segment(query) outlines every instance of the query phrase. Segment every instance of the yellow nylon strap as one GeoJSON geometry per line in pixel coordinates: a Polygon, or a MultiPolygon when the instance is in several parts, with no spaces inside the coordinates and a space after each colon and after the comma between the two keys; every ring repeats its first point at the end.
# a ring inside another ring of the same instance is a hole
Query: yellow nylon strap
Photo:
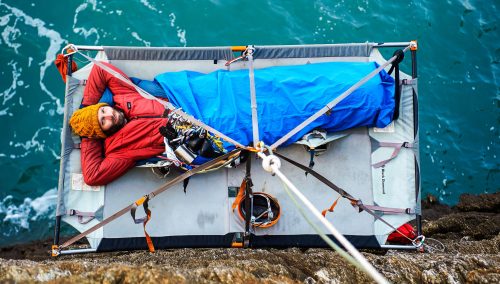
{"type": "Polygon", "coordinates": [[[146,195],[144,196],[139,199],[135,201],[135,205],[138,206],[142,205],[145,201],[147,197],[146,195]]]}
{"type": "Polygon", "coordinates": [[[240,51],[242,52],[246,50],[248,48],[245,46],[232,46],[231,49],[231,51],[235,52],[240,51]]]}

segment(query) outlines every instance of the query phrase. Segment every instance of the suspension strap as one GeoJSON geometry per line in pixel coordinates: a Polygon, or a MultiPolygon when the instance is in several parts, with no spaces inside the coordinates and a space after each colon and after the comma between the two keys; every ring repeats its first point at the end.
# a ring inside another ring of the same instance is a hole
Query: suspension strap
{"type": "MultiPolygon", "coordinates": [[[[386,62],[368,74],[359,81],[344,92],[310,117],[301,123],[288,133],[270,146],[271,149],[275,149],[285,142],[291,137],[308,125],[324,114],[332,109],[340,102],[377,74],[390,64],[397,59],[397,56],[395,55],[386,62]]],[[[404,52],[409,49],[409,46],[402,51],[404,52]]]]}
{"type": "MultiPolygon", "coordinates": [[[[282,155],[274,151],[274,155],[296,166],[301,169],[306,171],[323,183],[331,188],[338,193],[343,197],[350,200],[352,206],[358,208],[360,212],[365,211],[388,226],[392,229],[411,241],[415,247],[420,247],[423,243],[423,239],[426,239],[422,236],[419,236],[415,239],[410,239],[396,228],[376,214],[369,208],[363,204],[361,200],[355,198],[351,195],[331,182],[327,179],[315,171],[282,155]]],[[[335,201],[332,207],[336,206],[335,201]]]]}
{"type": "Polygon", "coordinates": [[[379,216],[366,206],[359,200],[358,203],[352,203],[353,206],[355,206],[359,207],[360,211],[364,211],[368,213],[374,217],[376,219],[382,222],[408,240],[417,248],[422,246],[424,242],[425,238],[423,235],[418,236],[414,239],[412,239],[407,236],[397,228],[396,228],[389,223],[381,217],[379,216]]]}
{"type": "Polygon", "coordinates": [[[413,148],[415,144],[408,142],[399,143],[387,142],[378,142],[379,147],[390,147],[394,148],[394,150],[390,157],[390,158],[384,160],[373,164],[371,165],[375,168],[379,168],[385,165],[390,161],[397,157],[402,148],[413,148]]]}
{"type": "Polygon", "coordinates": [[[249,65],[249,76],[250,90],[251,102],[252,120],[253,142],[254,149],[258,147],[259,139],[259,129],[258,125],[257,106],[256,98],[255,79],[253,61],[253,54],[256,48],[249,46],[245,52],[248,59],[249,65]]]}
{"type": "Polygon", "coordinates": [[[364,205],[365,207],[374,211],[381,212],[385,214],[407,214],[411,215],[416,213],[416,211],[414,209],[410,208],[395,208],[385,207],[374,205],[364,205]]]}
{"type": "Polygon", "coordinates": [[[392,72],[395,71],[395,109],[393,115],[393,120],[395,120],[399,118],[400,109],[401,89],[400,80],[399,67],[399,63],[403,62],[404,56],[404,52],[400,49],[394,52],[393,56],[396,56],[396,61],[395,59],[388,73],[390,76],[392,72]]]}
{"type": "Polygon", "coordinates": [[[151,210],[150,212],[148,203],[149,201],[149,197],[150,196],[146,195],[139,199],[134,202],[130,211],[132,218],[133,219],[135,224],[143,224],[143,227],[148,248],[151,253],[155,252],[154,246],[152,240],[150,236],[147,232],[146,230],[146,226],[149,221],[151,218],[151,210]],[[137,207],[142,205],[144,210],[146,214],[146,216],[140,219],[136,219],[135,215],[137,207]]]}
{"type": "Polygon", "coordinates": [[[96,216],[96,212],[102,209],[104,207],[102,206],[94,212],[87,212],[81,211],[74,209],[68,209],[66,215],[71,216],[77,216],[78,218],[78,222],[81,224],[86,224],[93,220],[96,216]],[[86,219],[84,219],[84,217],[89,217],[86,219]]]}
{"type": "Polygon", "coordinates": [[[147,99],[156,101],[162,105],[166,108],[197,126],[201,127],[210,132],[216,135],[240,148],[245,148],[242,144],[234,140],[190,115],[177,108],[169,102],[155,97],[149,93],[133,83],[130,79],[125,77],[119,73],[112,69],[107,66],[101,62],[94,59],[77,50],[76,46],[72,45],[69,45],[64,48],[65,49],[69,48],[75,52],[77,52],[85,58],[98,66],[118,79],[125,84],[133,88],[142,96],[147,99]]]}
{"type": "Polygon", "coordinates": [[[323,183],[335,191],[343,197],[351,201],[351,202],[355,202],[359,201],[347,192],[336,185],[312,169],[286,157],[277,152],[274,152],[273,154],[284,160],[301,169],[309,173],[323,183]]]}
{"type": "Polygon", "coordinates": [[[245,232],[243,238],[244,241],[242,246],[246,248],[250,246],[251,232],[250,233],[251,228],[251,224],[253,216],[253,193],[252,189],[253,183],[251,177],[251,153],[247,151],[246,156],[247,154],[246,167],[246,172],[244,180],[245,184],[245,232]]]}
{"type": "MultiPolygon", "coordinates": [[[[240,149],[236,149],[199,166],[188,171],[167,182],[152,192],[147,195],[150,200],[154,198],[155,196],[160,194],[172,186],[197,173],[209,168],[215,165],[220,161],[232,156],[232,155],[241,151],[240,149]]],[[[101,228],[107,224],[111,222],[128,212],[134,207],[136,202],[135,202],[115,213],[98,224],[92,227],[67,241],[60,246],[56,248],[57,253],[58,252],[67,247],[91,233],[101,228]]]]}

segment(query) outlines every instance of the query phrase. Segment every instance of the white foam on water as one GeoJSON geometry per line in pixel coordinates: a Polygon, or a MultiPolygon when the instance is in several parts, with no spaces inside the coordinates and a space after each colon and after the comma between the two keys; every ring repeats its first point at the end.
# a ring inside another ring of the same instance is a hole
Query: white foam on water
{"type": "Polygon", "coordinates": [[[131,34],[134,38],[143,43],[146,47],[150,47],[151,45],[151,43],[150,42],[143,39],[139,36],[137,32],[132,32],[131,34]]]}
{"type": "Polygon", "coordinates": [[[2,37],[4,41],[8,40],[7,45],[15,50],[15,53],[22,44],[10,42],[17,39],[17,33],[22,34],[16,26],[21,22],[30,27],[36,28],[39,37],[48,38],[50,43],[45,55],[44,61],[40,63],[40,78],[39,85],[43,92],[47,94],[56,105],[57,109],[56,110],[58,114],[63,114],[63,107],[60,100],[49,91],[43,82],[44,76],[47,69],[51,66],[54,59],[66,41],[62,39],[60,34],[54,30],[47,28],[45,22],[40,19],[31,17],[18,8],[12,7],[4,3],[0,3],[1,5],[11,12],[3,17],[0,21],[6,27],[2,32],[2,37]],[[11,16],[13,16],[13,26],[8,26],[11,20],[11,16]],[[4,34],[8,34],[5,37],[4,34]]]}
{"type": "Polygon", "coordinates": [[[0,216],[5,215],[2,220],[2,227],[7,225],[7,229],[3,228],[1,234],[4,236],[10,236],[18,232],[22,229],[30,229],[30,222],[35,222],[42,218],[52,218],[55,214],[57,196],[57,192],[56,188],[53,188],[44,193],[42,196],[33,199],[26,197],[22,203],[17,205],[13,201],[13,197],[10,195],[6,196],[0,203],[0,216]]]}
{"type": "Polygon", "coordinates": [[[158,9],[152,5],[146,0],[141,0],[140,2],[145,6],[151,10],[154,11],[158,12],[158,9]]]}
{"type": "Polygon", "coordinates": [[[18,54],[18,49],[21,45],[22,44],[16,43],[12,43],[20,36],[21,32],[20,30],[16,28],[11,26],[7,26],[2,32],[1,34],[2,38],[6,45],[14,49],[15,53],[18,54]]]}
{"type": "Polygon", "coordinates": [[[169,16],[170,22],[170,26],[175,28],[177,32],[177,37],[178,37],[181,44],[185,47],[187,46],[186,34],[186,30],[181,28],[175,24],[176,18],[175,14],[174,13],[170,13],[169,16]]]}
{"type": "MultiPolygon", "coordinates": [[[[11,66],[12,70],[12,80],[11,84],[7,89],[0,93],[0,98],[2,98],[2,106],[6,106],[9,100],[10,100],[14,97],[16,93],[16,89],[18,85],[18,80],[21,75],[22,70],[21,68],[17,69],[17,63],[12,60],[6,65],[11,66]]],[[[8,115],[8,105],[6,108],[1,111],[0,112],[0,116],[4,115],[8,115]]]]}
{"type": "Polygon", "coordinates": [[[95,0],[89,0],[84,3],[78,6],[76,10],[75,11],[73,22],[73,31],[78,34],[83,35],[86,40],[89,36],[94,35],[96,36],[96,41],[95,39],[94,44],[98,44],[100,37],[99,33],[97,29],[93,27],[89,29],[87,29],[83,27],[77,27],[77,23],[79,14],[83,11],[84,11],[90,6],[94,12],[101,12],[103,11],[99,9],[98,10],[97,5],[95,0]]]}
{"type": "MultiPolygon", "coordinates": [[[[34,152],[44,152],[48,151],[52,154],[55,159],[60,159],[60,156],[55,149],[53,149],[51,144],[47,144],[45,138],[41,137],[43,135],[49,135],[53,134],[58,135],[60,132],[60,130],[46,126],[41,128],[36,131],[31,139],[27,141],[23,142],[16,142],[10,141],[9,145],[15,148],[19,148],[23,149],[23,153],[18,155],[12,154],[13,153],[7,155],[12,159],[19,158],[23,158],[34,152]]],[[[4,153],[0,153],[0,155],[8,156],[4,153]]]]}

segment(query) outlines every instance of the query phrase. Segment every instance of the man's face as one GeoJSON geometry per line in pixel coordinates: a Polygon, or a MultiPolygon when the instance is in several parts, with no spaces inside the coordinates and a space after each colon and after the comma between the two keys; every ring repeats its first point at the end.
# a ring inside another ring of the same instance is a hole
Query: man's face
{"type": "Polygon", "coordinates": [[[105,133],[109,136],[115,133],[125,125],[126,121],[123,112],[120,111],[112,107],[108,106],[101,106],[98,111],[98,118],[99,124],[104,133],[105,133]]]}

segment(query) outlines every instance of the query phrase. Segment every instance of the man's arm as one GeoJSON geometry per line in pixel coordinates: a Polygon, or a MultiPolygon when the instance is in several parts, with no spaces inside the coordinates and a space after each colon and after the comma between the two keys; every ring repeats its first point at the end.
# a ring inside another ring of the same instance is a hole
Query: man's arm
{"type": "MultiPolygon", "coordinates": [[[[82,105],[86,106],[98,103],[102,96],[107,86],[113,94],[128,93],[135,90],[134,88],[127,85],[116,78],[111,74],[96,65],[94,65],[90,73],[85,87],[83,96],[82,105]]],[[[126,78],[129,77],[119,69],[109,63],[101,62],[122,75],[126,78]]]]}
{"type": "Polygon", "coordinates": [[[83,138],[81,145],[81,159],[82,171],[85,183],[92,186],[99,185],[105,185],[118,178],[135,165],[135,160],[124,158],[117,158],[103,157],[102,151],[103,147],[103,140],[83,138]]]}

